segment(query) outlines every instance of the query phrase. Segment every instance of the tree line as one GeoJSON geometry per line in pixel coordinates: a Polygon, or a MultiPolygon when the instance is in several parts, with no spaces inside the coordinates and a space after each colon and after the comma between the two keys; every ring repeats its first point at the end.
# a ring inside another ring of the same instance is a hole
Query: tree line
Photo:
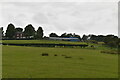
{"type": "Polygon", "coordinates": [[[73,34],[71,33],[64,33],[59,36],[55,33],[51,33],[50,32],[49,37],[57,37],[68,38],[72,37],[77,38],[80,40],[83,38],[79,37],[81,36],[74,33],[73,34]]]}
{"type": "Polygon", "coordinates": [[[24,32],[22,28],[15,28],[15,27],[11,22],[9,25],[8,23],[7,29],[5,35],[4,34],[3,27],[0,28],[3,36],[7,38],[8,39],[15,39],[15,35],[18,33],[24,33],[24,35],[26,38],[27,39],[31,38],[31,37],[35,39],[42,39],[43,37],[43,31],[42,27],[38,27],[38,29],[36,32],[35,29],[32,25],[33,24],[29,24],[24,28],[24,32]]]}
{"type": "MultiPolygon", "coordinates": [[[[4,35],[3,27],[0,28],[0,33],[1,31],[2,36],[8,39],[15,39],[15,34],[18,33],[23,33],[25,37],[25,39],[31,39],[29,38],[36,39],[45,39],[46,37],[44,35],[44,29],[43,31],[42,27],[38,27],[37,31],[35,31],[35,28],[31,25],[33,24],[29,24],[24,28],[24,32],[23,29],[19,27],[20,28],[15,28],[15,27],[11,22],[9,25],[8,23],[7,29],[5,34],[4,35]]],[[[93,34],[89,35],[85,35],[85,33],[81,39],[80,35],[78,35],[74,33],[73,34],[71,33],[64,33],[59,36],[56,34],[58,33],[50,33],[49,36],[50,37],[66,37],[64,38],[68,37],[66,38],[73,37],[77,38],[81,41],[95,43],[102,42],[106,43],[105,44],[110,46],[111,47],[118,47],[119,42],[120,40],[117,36],[111,35],[104,35],[106,36],[102,35],[95,35],[93,34]]]]}
{"type": "Polygon", "coordinates": [[[107,36],[102,35],[98,35],[98,36],[91,34],[93,35],[83,35],[83,38],[82,39],[87,42],[96,43],[97,44],[99,42],[104,42],[105,45],[107,45],[112,48],[114,47],[118,48],[118,47],[120,44],[119,45],[120,39],[119,37],[118,39],[118,37],[111,34],[112,35],[105,35],[107,36]]]}
{"type": "MultiPolygon", "coordinates": [[[[15,28],[15,27],[11,22],[9,25],[8,23],[7,29],[5,34],[4,35],[3,27],[0,28],[1,32],[2,32],[2,36],[8,39],[15,39],[15,34],[19,32],[24,33],[24,35],[26,38],[27,39],[31,38],[32,36],[32,39],[42,39],[46,36],[42,36],[45,34],[43,32],[45,31],[41,28],[43,27],[38,27],[38,29],[36,32],[35,29],[32,25],[33,24],[29,24],[24,28],[24,32],[23,29],[23,28],[18,27],[20,28],[15,28]]],[[[68,34],[66,33],[61,34],[61,36],[59,36],[55,33],[51,33],[50,32],[49,37],[75,37],[80,39],[81,41],[81,37],[78,35],[74,33],[75,34],[69,33],[68,34]]]]}

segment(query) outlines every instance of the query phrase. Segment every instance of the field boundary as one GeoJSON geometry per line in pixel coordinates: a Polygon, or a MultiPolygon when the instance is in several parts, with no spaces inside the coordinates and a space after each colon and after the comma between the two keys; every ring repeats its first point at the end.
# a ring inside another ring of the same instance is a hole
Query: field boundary
{"type": "Polygon", "coordinates": [[[18,44],[12,43],[2,43],[2,45],[9,45],[22,46],[28,46],[41,47],[55,47],[59,46],[66,47],[72,47],[72,46],[84,48],[88,46],[89,45],[83,44],[55,44],[41,43],[30,43],[20,44],[16,43],[18,44]]]}
{"type": "Polygon", "coordinates": [[[0,80],[119,80],[119,78],[3,78],[0,80]]]}

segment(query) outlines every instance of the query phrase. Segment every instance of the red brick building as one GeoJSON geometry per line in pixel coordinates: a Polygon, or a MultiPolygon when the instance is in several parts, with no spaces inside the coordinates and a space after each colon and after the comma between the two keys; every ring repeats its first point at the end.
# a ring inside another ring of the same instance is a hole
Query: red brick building
{"type": "Polygon", "coordinates": [[[25,37],[23,32],[16,32],[15,37],[17,39],[24,39],[25,37]]]}

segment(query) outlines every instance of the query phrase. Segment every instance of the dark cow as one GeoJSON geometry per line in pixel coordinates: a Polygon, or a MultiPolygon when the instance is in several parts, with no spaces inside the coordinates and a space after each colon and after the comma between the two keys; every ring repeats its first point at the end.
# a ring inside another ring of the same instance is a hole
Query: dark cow
{"type": "Polygon", "coordinates": [[[73,58],[70,56],[65,56],[65,58],[73,58]]]}
{"type": "Polygon", "coordinates": [[[49,56],[48,53],[42,53],[42,56],[49,56]]]}
{"type": "Polygon", "coordinates": [[[57,54],[53,55],[56,56],[57,56],[57,54]]]}

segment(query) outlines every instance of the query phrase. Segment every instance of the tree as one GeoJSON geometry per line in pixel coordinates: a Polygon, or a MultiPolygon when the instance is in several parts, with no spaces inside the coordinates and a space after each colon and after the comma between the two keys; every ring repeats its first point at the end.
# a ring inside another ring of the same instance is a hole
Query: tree
{"type": "Polygon", "coordinates": [[[97,36],[92,34],[89,34],[88,37],[90,37],[90,40],[97,40],[97,36]]]}
{"type": "Polygon", "coordinates": [[[38,39],[42,39],[43,37],[43,31],[42,27],[39,27],[36,33],[36,38],[38,39]]]}
{"type": "Polygon", "coordinates": [[[6,37],[10,38],[8,39],[13,39],[15,34],[15,26],[11,23],[10,23],[7,28],[6,33],[6,37]]]}
{"type": "Polygon", "coordinates": [[[67,35],[67,33],[63,33],[60,37],[73,37],[72,33],[68,33],[67,35]]]}
{"type": "Polygon", "coordinates": [[[25,29],[24,33],[27,38],[32,38],[30,37],[34,38],[35,34],[35,30],[33,26],[30,24],[28,24],[25,28],[25,29]]]}
{"type": "Polygon", "coordinates": [[[65,33],[61,34],[60,38],[61,37],[67,37],[67,35],[68,34],[65,33]]]}
{"type": "Polygon", "coordinates": [[[55,33],[52,33],[48,36],[53,37],[57,37],[59,36],[55,33]]]}
{"type": "Polygon", "coordinates": [[[103,35],[98,35],[97,37],[97,41],[104,42],[105,38],[105,36],[103,35]]]}
{"type": "Polygon", "coordinates": [[[83,34],[82,40],[85,41],[87,40],[88,36],[84,35],[83,34]]]}
{"type": "Polygon", "coordinates": [[[0,35],[3,36],[4,36],[4,34],[3,27],[0,27],[0,35]]]}
{"type": "Polygon", "coordinates": [[[118,47],[119,43],[119,41],[118,37],[117,37],[113,35],[107,35],[105,38],[105,39],[104,43],[110,47],[113,48],[114,47],[118,47]]]}
{"type": "Polygon", "coordinates": [[[80,41],[81,39],[82,38],[78,35],[74,33],[73,36],[74,37],[79,38],[80,41]]]}
{"type": "Polygon", "coordinates": [[[0,40],[2,40],[3,34],[4,30],[3,32],[3,27],[0,27],[0,40]]]}
{"type": "Polygon", "coordinates": [[[21,28],[16,28],[16,30],[15,28],[16,32],[22,32],[24,30],[21,28]]]}
{"type": "Polygon", "coordinates": [[[67,37],[73,37],[72,33],[70,33],[65,36],[67,37]]]}

